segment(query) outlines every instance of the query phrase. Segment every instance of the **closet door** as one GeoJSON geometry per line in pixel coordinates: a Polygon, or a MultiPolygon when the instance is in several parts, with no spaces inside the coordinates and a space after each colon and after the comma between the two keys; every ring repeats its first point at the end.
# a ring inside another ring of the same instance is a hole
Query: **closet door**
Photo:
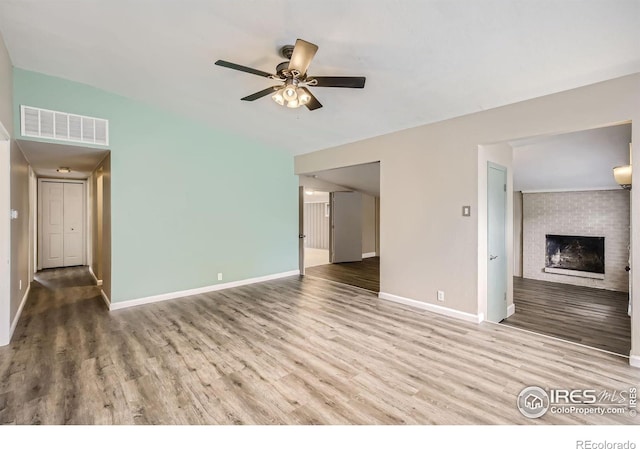
{"type": "Polygon", "coordinates": [[[84,218],[83,209],[84,185],[75,183],[64,183],[64,211],[63,215],[64,237],[64,258],[63,266],[68,266],[83,265],[84,245],[84,218]]]}
{"type": "Polygon", "coordinates": [[[41,182],[40,186],[40,190],[42,209],[40,216],[42,233],[41,242],[41,258],[42,268],[51,268],[64,266],[64,225],[63,221],[64,211],[64,183],[41,182]]]}
{"type": "Polygon", "coordinates": [[[40,218],[41,222],[41,269],[80,265],[84,265],[84,183],[70,183],[43,181],[40,184],[41,208],[40,218]]]}

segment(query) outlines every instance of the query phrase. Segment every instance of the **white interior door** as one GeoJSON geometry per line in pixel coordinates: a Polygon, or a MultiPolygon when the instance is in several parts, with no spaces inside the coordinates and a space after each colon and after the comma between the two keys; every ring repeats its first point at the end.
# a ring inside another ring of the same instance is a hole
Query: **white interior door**
{"type": "Polygon", "coordinates": [[[64,225],[63,221],[64,215],[64,184],[55,182],[42,182],[40,185],[40,192],[42,204],[42,212],[41,216],[42,224],[42,237],[41,254],[42,268],[51,268],[64,266],[64,225]]]}
{"type": "Polygon", "coordinates": [[[40,190],[41,212],[39,216],[41,221],[41,235],[40,242],[41,268],[50,268],[71,266],[84,264],[84,235],[85,231],[84,208],[84,183],[73,183],[49,181],[40,181],[40,190]]]}
{"type": "Polygon", "coordinates": [[[84,261],[84,212],[84,184],[64,183],[64,210],[63,214],[64,234],[64,257],[63,266],[68,266],[83,265],[84,261]]]}
{"type": "Polygon", "coordinates": [[[506,236],[506,168],[490,163],[488,167],[488,224],[488,251],[489,255],[488,266],[488,287],[487,298],[488,302],[487,315],[487,320],[498,323],[507,317],[507,269],[506,236]]]}
{"type": "Polygon", "coordinates": [[[330,211],[330,220],[331,224],[330,231],[330,259],[331,263],[362,261],[362,198],[360,192],[331,192],[330,197],[331,204],[330,211]]]}

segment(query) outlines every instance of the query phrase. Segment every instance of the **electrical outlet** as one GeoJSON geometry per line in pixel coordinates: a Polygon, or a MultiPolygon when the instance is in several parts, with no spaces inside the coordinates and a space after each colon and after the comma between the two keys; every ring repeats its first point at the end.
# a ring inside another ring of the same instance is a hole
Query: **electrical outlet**
{"type": "Polygon", "coordinates": [[[445,294],[444,291],[437,290],[437,300],[441,302],[444,302],[445,298],[445,294]]]}
{"type": "Polygon", "coordinates": [[[217,276],[217,278],[220,282],[223,278],[223,274],[222,273],[218,273],[217,276]]]}

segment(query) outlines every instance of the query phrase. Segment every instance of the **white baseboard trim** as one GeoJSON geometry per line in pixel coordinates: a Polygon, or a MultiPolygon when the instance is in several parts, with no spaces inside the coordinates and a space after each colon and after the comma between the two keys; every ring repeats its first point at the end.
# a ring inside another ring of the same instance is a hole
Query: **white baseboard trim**
{"type": "Polygon", "coordinates": [[[512,316],[515,312],[515,304],[512,304],[508,306],[507,311],[507,317],[508,317],[512,316]]]}
{"type": "Polygon", "coordinates": [[[19,307],[10,328],[9,339],[10,342],[18,323],[22,312],[27,300],[30,290],[31,285],[29,284],[22,299],[19,307]]]}
{"type": "Polygon", "coordinates": [[[104,291],[104,290],[101,289],[101,296],[103,299],[108,309],[110,309],[111,302],[109,298],[104,291]]]}
{"type": "Polygon", "coordinates": [[[89,265],[89,271],[93,278],[96,283],[97,286],[101,286],[103,285],[103,281],[97,278],[97,277],[93,271],[91,265],[89,265]]]}
{"type": "Polygon", "coordinates": [[[366,258],[376,257],[376,253],[374,252],[371,252],[367,253],[363,253],[362,256],[363,259],[366,258]]]}
{"type": "Polygon", "coordinates": [[[167,293],[120,302],[110,303],[109,310],[116,310],[173,299],[200,294],[237,287],[257,283],[298,275],[300,274],[299,270],[294,270],[285,272],[253,278],[213,285],[192,289],[167,293]]]}
{"type": "Polygon", "coordinates": [[[629,358],[629,364],[634,367],[640,368],[640,356],[638,355],[630,355],[629,358]]]}
{"type": "Polygon", "coordinates": [[[484,321],[484,315],[480,314],[476,315],[441,306],[420,301],[395,295],[387,293],[381,292],[377,295],[381,299],[399,303],[425,310],[438,314],[470,322],[477,323],[484,321]]]}

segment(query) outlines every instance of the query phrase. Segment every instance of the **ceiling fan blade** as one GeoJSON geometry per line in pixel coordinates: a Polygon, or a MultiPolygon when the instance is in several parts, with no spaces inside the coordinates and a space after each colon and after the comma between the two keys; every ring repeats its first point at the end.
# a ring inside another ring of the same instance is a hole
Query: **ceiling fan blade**
{"type": "Polygon", "coordinates": [[[215,65],[216,65],[236,70],[260,76],[267,77],[273,76],[272,74],[259,70],[237,64],[222,60],[215,61],[215,65]]]}
{"type": "Polygon", "coordinates": [[[246,101],[253,101],[268,95],[280,89],[283,86],[271,86],[271,87],[255,93],[251,95],[241,98],[241,100],[246,101]]]}
{"type": "Polygon", "coordinates": [[[364,77],[343,77],[323,76],[318,77],[308,77],[317,80],[316,87],[329,87],[352,88],[363,88],[365,84],[366,78],[364,77]]]}
{"type": "Polygon", "coordinates": [[[318,49],[316,45],[301,39],[297,39],[289,64],[289,70],[295,70],[299,71],[301,75],[305,74],[310,64],[318,49]]]}
{"type": "Polygon", "coordinates": [[[306,88],[302,87],[302,91],[303,89],[310,97],[311,98],[309,102],[305,105],[310,111],[321,108],[323,106],[311,92],[306,88]]]}

